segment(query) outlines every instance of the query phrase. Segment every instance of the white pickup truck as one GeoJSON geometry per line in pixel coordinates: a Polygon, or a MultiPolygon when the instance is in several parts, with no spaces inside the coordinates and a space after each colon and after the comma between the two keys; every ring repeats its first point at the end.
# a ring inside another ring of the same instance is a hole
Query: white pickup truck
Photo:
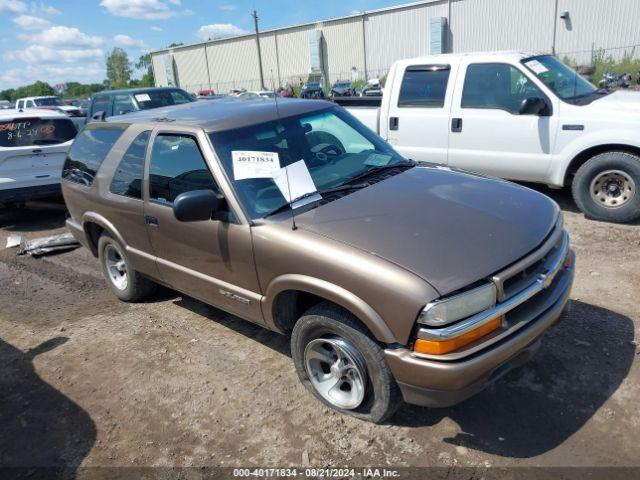
{"type": "Polygon", "coordinates": [[[514,180],[541,183],[554,187],[571,186],[575,202],[588,217],[607,221],[628,222],[640,216],[640,92],[599,90],[553,56],[512,52],[439,55],[398,61],[390,69],[382,99],[341,99],[335,100],[410,159],[446,164],[450,166],[514,180]]]}

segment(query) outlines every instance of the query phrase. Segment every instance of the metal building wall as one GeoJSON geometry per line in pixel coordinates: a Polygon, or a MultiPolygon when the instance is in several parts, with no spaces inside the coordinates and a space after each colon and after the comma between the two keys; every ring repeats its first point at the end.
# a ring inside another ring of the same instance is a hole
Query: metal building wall
{"type": "Polygon", "coordinates": [[[429,54],[429,19],[433,17],[447,17],[447,2],[444,0],[436,2],[408,7],[399,10],[367,14],[365,19],[367,68],[370,77],[376,77],[384,75],[392,63],[399,59],[427,55],[429,54]]]}
{"type": "MultiPolygon", "coordinates": [[[[366,72],[369,78],[383,76],[393,62],[399,59],[429,54],[430,18],[447,16],[451,8],[451,33],[447,47],[456,52],[514,49],[550,52],[553,44],[555,0],[451,0],[450,7],[448,0],[427,0],[395,8],[368,12],[363,16],[357,15],[264,32],[261,37],[265,86],[270,89],[288,83],[296,84],[307,79],[310,69],[309,33],[320,29],[323,34],[324,62],[329,82],[351,78],[351,70],[354,66],[362,78],[366,72]]],[[[640,0],[558,0],[558,14],[565,10],[569,11],[569,20],[557,19],[556,38],[556,51],[559,57],[567,56],[581,63],[589,63],[592,48],[606,48],[606,54],[618,59],[625,54],[639,55],[640,46],[640,0]]],[[[256,89],[260,87],[255,37],[249,36],[206,42],[206,50],[212,87],[217,91],[226,92],[233,88],[256,89]]],[[[181,86],[193,91],[208,83],[203,43],[152,53],[157,86],[166,84],[162,56],[170,52],[174,55],[177,77],[181,86]]]]}

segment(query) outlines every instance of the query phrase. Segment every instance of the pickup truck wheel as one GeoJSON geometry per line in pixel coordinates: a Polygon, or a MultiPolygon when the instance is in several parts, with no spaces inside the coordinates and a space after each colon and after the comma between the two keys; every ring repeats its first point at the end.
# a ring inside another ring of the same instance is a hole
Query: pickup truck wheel
{"type": "Polygon", "coordinates": [[[98,253],[103,272],[109,286],[116,296],[121,300],[128,302],[134,302],[142,300],[152,294],[155,290],[157,285],[137,272],[130,263],[119,244],[108,233],[104,232],[99,236],[98,247],[98,253]]]}
{"type": "Polygon", "coordinates": [[[630,222],[640,217],[640,157],[624,152],[607,152],[595,156],[582,165],[578,170],[572,184],[572,193],[575,201],[579,208],[588,217],[599,220],[622,223],[630,222]]]}
{"type": "Polygon", "coordinates": [[[390,417],[395,411],[400,401],[399,389],[390,371],[385,359],[383,350],[367,330],[355,317],[338,307],[328,303],[323,303],[311,308],[295,325],[292,333],[291,346],[292,355],[297,373],[303,385],[324,404],[335,410],[372,422],[379,423],[390,417]]]}

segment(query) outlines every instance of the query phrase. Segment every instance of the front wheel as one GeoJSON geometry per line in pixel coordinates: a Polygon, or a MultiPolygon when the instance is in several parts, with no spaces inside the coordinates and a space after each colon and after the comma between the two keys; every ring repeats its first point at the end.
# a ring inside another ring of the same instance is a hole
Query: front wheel
{"type": "Polygon", "coordinates": [[[363,325],[353,315],[330,303],[324,303],[311,308],[295,325],[292,333],[291,344],[292,355],[297,373],[303,385],[317,398],[323,403],[333,409],[372,422],[379,423],[390,417],[395,411],[400,401],[399,389],[388,367],[382,349],[363,325]]]}
{"type": "Polygon", "coordinates": [[[572,193],[577,205],[586,216],[598,220],[622,223],[630,222],[640,217],[640,195],[638,191],[640,187],[640,157],[626,152],[607,152],[595,156],[582,165],[578,170],[572,184],[572,193]]]}

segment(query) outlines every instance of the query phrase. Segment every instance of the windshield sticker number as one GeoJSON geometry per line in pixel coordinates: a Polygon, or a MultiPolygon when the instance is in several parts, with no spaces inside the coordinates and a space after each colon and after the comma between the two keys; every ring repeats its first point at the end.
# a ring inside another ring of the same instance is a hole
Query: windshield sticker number
{"type": "Polygon", "coordinates": [[[241,180],[253,178],[272,178],[280,169],[280,162],[278,152],[241,151],[232,151],[232,157],[234,177],[235,180],[241,180]]]}
{"type": "Polygon", "coordinates": [[[142,94],[136,94],[135,97],[138,102],[147,102],[151,100],[150,96],[148,94],[144,93],[142,94]]]}
{"type": "Polygon", "coordinates": [[[525,63],[526,66],[531,69],[534,73],[539,74],[545,73],[549,71],[548,70],[543,64],[536,60],[531,60],[525,63]]]}

